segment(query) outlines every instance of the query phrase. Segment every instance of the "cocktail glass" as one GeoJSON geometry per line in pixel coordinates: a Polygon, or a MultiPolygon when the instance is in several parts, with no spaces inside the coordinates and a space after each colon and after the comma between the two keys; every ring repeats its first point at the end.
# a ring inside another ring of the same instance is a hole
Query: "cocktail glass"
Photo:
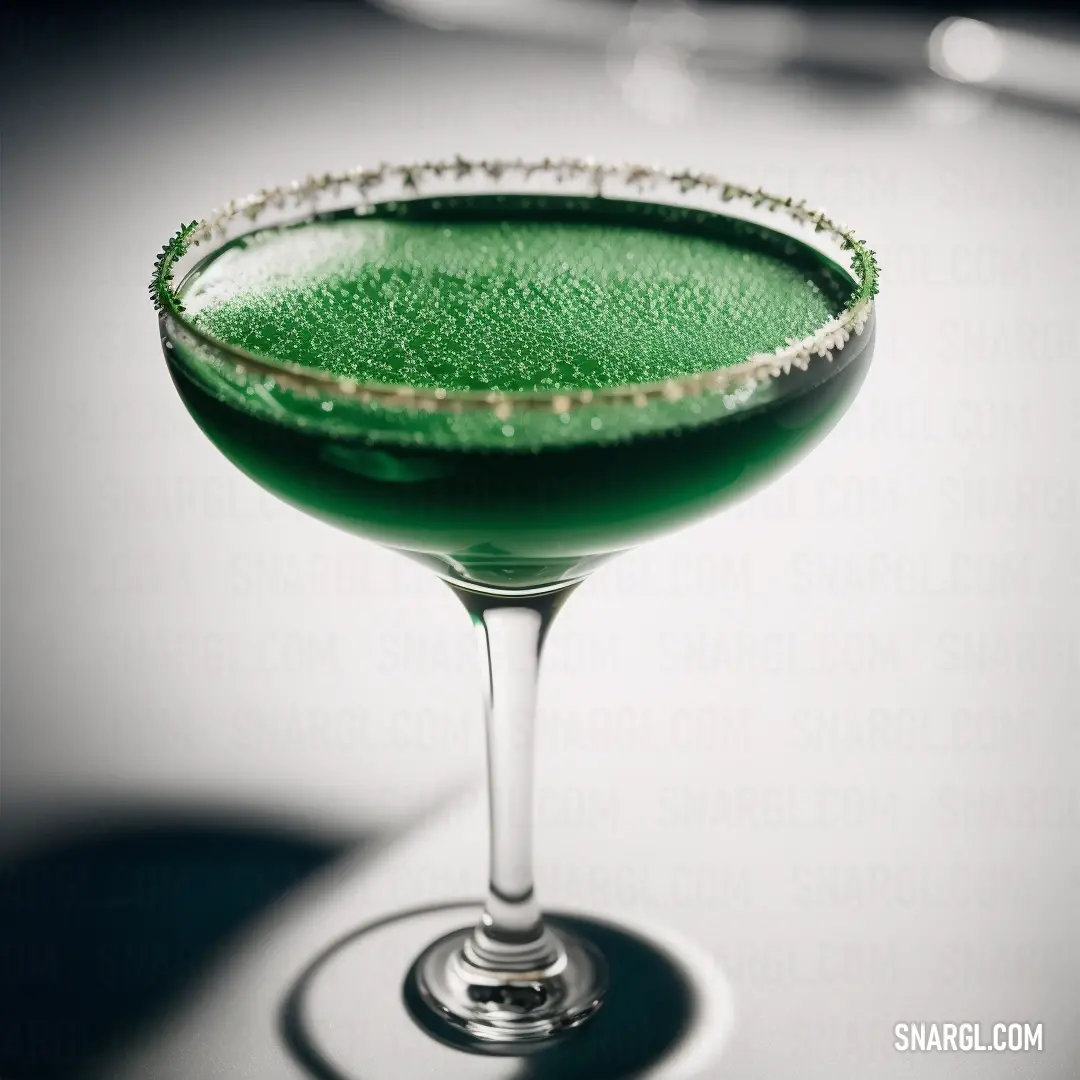
{"type": "MultiPolygon", "coordinates": [[[[162,251],[150,290],[159,309],[161,340],[174,382],[193,417],[225,455],[270,492],[318,517],[429,564],[462,601],[480,637],[488,750],[491,864],[488,892],[478,923],[418,944],[409,970],[388,971],[377,948],[353,990],[359,1002],[401,986],[414,1014],[433,1034],[449,1043],[516,1055],[544,1047],[597,1012],[609,978],[603,955],[586,937],[544,922],[534,889],[532,865],[533,719],[540,652],[553,617],[570,593],[606,558],[672,527],[719,508],[779,475],[824,436],[852,401],[871,361],[877,270],[874,254],[849,231],[805,204],[698,174],[578,161],[467,161],[460,159],[326,174],[242,199],[182,229],[162,251]],[[850,296],[829,319],[806,336],[717,369],[680,373],[650,384],[518,392],[365,383],[239,348],[209,334],[185,307],[187,291],[216,252],[254,229],[371,212],[421,219],[626,221],[695,236],[726,236],[793,262],[850,296]]],[[[416,915],[418,932],[430,934],[430,923],[416,915]]]]}

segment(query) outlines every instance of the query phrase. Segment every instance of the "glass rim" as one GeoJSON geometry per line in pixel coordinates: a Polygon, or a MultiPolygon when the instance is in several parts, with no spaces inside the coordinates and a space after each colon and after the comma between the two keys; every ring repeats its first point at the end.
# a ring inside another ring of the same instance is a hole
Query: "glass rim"
{"type": "Polygon", "coordinates": [[[749,389],[791,372],[792,367],[805,371],[814,357],[829,361],[855,335],[861,335],[871,317],[880,273],[874,250],[820,210],[810,211],[805,202],[724,181],[712,174],[637,165],[605,165],[586,159],[496,159],[471,162],[459,156],[452,160],[378,166],[318,175],[232,200],[206,217],[182,226],[162,249],[155,262],[150,291],[164,331],[171,322],[196,343],[230,359],[236,373],[274,379],[282,387],[314,396],[357,399],[363,404],[458,412],[467,409],[492,409],[502,419],[517,409],[544,409],[563,414],[578,406],[630,402],[641,407],[656,399],[672,401],[705,393],[749,389]],[[319,200],[327,192],[338,197],[342,189],[354,189],[358,198],[343,202],[339,208],[360,208],[384,202],[459,194],[555,195],[552,187],[527,186],[538,174],[563,187],[576,184],[594,197],[610,197],[610,186],[621,183],[627,201],[723,214],[722,206],[736,201],[775,214],[832,239],[851,259],[847,271],[857,285],[843,309],[806,337],[748,357],[741,363],[648,383],[633,383],[591,390],[504,391],[460,390],[361,381],[250,351],[213,336],[188,316],[173,282],[178,262],[194,247],[225,237],[230,226],[245,219],[253,226],[267,209],[306,208],[310,214],[320,211],[319,200]],[[458,184],[472,176],[489,185],[487,191],[445,189],[447,176],[458,184]],[[692,194],[720,204],[717,208],[686,200],[692,194]],[[647,197],[666,186],[668,200],[647,197]],[[519,186],[505,184],[517,175],[519,186]]]}

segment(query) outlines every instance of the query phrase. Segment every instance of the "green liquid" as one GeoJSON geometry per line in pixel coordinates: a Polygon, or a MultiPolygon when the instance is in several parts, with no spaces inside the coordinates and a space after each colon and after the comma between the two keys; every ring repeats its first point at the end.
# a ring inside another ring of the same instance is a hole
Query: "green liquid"
{"type": "Polygon", "coordinates": [[[820,265],[741,242],[632,224],[467,218],[426,220],[415,206],[407,218],[340,216],[242,237],[217,255],[188,287],[184,301],[199,325],[218,338],[256,353],[368,382],[453,390],[551,391],[646,383],[726,366],[812,332],[841,309],[852,286],[820,265]]]}
{"type": "MultiPolygon", "coordinates": [[[[723,367],[807,335],[842,309],[855,284],[847,274],[812,249],[776,232],[720,215],[604,200],[499,196],[390,204],[361,219],[347,213],[247,235],[208,257],[186,280],[181,291],[190,316],[206,333],[254,353],[366,382],[455,390],[570,391],[655,381],[723,367]]],[[[457,416],[312,402],[290,394],[230,386],[198,352],[177,346],[167,352],[180,393],[203,429],[236,464],[271,491],[317,516],[376,540],[434,560],[447,576],[500,587],[527,587],[572,577],[598,558],[718,507],[775,476],[831,428],[857,390],[870,356],[869,330],[827,362],[778,378],[739,407],[708,400],[577,408],[566,418],[545,410],[496,419],[490,410],[457,416]]]]}

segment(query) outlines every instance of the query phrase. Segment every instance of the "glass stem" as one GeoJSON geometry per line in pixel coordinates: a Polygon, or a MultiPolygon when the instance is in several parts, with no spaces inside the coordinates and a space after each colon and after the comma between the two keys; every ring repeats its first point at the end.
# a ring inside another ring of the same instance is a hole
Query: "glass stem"
{"type": "Polygon", "coordinates": [[[526,596],[496,597],[453,588],[469,612],[478,634],[484,680],[483,691],[487,738],[490,833],[490,864],[488,892],[483,915],[464,947],[463,961],[476,970],[520,978],[527,973],[549,973],[566,962],[560,941],[545,927],[534,889],[532,844],[533,828],[534,725],[538,672],[543,643],[551,621],[576,582],[553,591],[526,596]]]}

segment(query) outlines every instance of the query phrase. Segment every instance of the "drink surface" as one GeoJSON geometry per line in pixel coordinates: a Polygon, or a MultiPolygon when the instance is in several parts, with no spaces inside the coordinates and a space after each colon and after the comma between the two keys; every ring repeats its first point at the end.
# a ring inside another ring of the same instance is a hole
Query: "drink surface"
{"type": "MultiPolygon", "coordinates": [[[[365,216],[339,215],[250,234],[205,258],[180,287],[189,318],[204,332],[255,354],[325,370],[343,378],[443,390],[570,391],[655,380],[724,367],[813,331],[842,309],[855,284],[847,273],[813,249],[778,232],[722,215],[595,199],[498,196],[396,203],[365,216]]],[[[233,462],[269,490],[324,520],[414,554],[451,578],[500,588],[528,588],[578,576],[598,559],[724,505],[778,475],[828,431],[856,393],[873,351],[870,328],[834,356],[777,378],[737,407],[693,400],[577,410],[571,415],[515,412],[506,424],[485,411],[447,418],[414,409],[388,408],[342,427],[340,402],[273,397],[258,387],[227,391],[198,353],[171,342],[166,354],[182,397],[206,433],[233,462]],[[664,420],[654,433],[642,427],[642,417],[664,420]],[[531,423],[544,437],[525,441],[531,423]]]]}
{"type": "Polygon", "coordinates": [[[185,290],[185,305],[197,324],[213,336],[254,353],[320,369],[361,382],[456,390],[547,391],[648,383],[731,365],[809,334],[841,310],[852,289],[851,280],[805,250],[725,218],[708,218],[710,228],[693,232],[653,227],[634,218],[566,220],[566,209],[552,220],[478,217],[476,205],[449,207],[441,200],[439,209],[386,211],[359,218],[353,213],[248,234],[215,255],[185,290]]]}

